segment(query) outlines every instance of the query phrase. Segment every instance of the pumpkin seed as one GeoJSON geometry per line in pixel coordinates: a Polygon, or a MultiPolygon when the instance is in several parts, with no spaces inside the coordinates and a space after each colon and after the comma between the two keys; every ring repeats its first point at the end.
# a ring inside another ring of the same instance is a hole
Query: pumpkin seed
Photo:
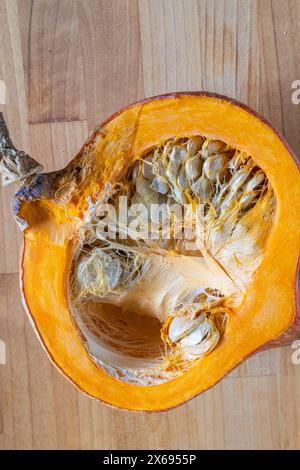
{"type": "Polygon", "coordinates": [[[204,339],[197,344],[192,346],[185,346],[184,351],[186,359],[192,360],[193,359],[198,358],[211,351],[216,347],[220,339],[220,335],[218,331],[218,330],[215,329],[211,331],[211,335],[206,339],[204,339]]]}
{"type": "Polygon", "coordinates": [[[258,186],[262,184],[265,179],[265,175],[263,171],[261,170],[259,170],[247,183],[244,188],[244,192],[247,193],[249,193],[255,190],[258,186]]]}
{"type": "Polygon", "coordinates": [[[106,263],[105,268],[105,274],[107,285],[109,290],[112,290],[116,288],[119,282],[122,273],[120,263],[118,259],[115,259],[111,260],[110,258],[109,263],[110,264],[106,263]]]}
{"type": "Polygon", "coordinates": [[[151,182],[144,178],[141,172],[139,172],[135,179],[136,185],[136,189],[140,196],[144,196],[147,193],[149,193],[151,182]]]}
{"type": "Polygon", "coordinates": [[[153,180],[150,186],[150,189],[161,194],[165,195],[167,194],[169,190],[169,186],[166,182],[162,181],[159,177],[156,176],[153,180]]]}
{"type": "Polygon", "coordinates": [[[207,323],[203,323],[198,326],[192,331],[181,339],[180,344],[183,346],[193,346],[199,344],[202,340],[206,338],[210,332],[210,327],[207,323]]]}
{"type": "Polygon", "coordinates": [[[187,147],[187,151],[191,154],[189,155],[193,155],[200,150],[204,142],[204,138],[200,136],[193,136],[188,140],[187,147]]]}
{"type": "Polygon", "coordinates": [[[240,152],[236,151],[235,155],[231,158],[228,164],[229,171],[230,169],[232,173],[233,173],[238,170],[240,166],[243,162],[244,158],[243,159],[243,154],[240,152]]]}
{"type": "Polygon", "coordinates": [[[103,294],[116,288],[120,280],[122,272],[120,262],[117,258],[113,258],[102,250],[96,248],[90,253],[83,256],[77,268],[77,279],[82,288],[88,293],[88,292],[92,293],[97,290],[103,294]]]}
{"type": "Polygon", "coordinates": [[[187,335],[196,328],[200,324],[204,321],[204,316],[201,316],[201,318],[194,319],[183,317],[174,317],[169,326],[168,332],[168,336],[171,342],[175,343],[187,335]]]}
{"type": "Polygon", "coordinates": [[[154,159],[153,162],[153,168],[152,170],[154,175],[158,176],[159,177],[164,180],[166,177],[166,173],[165,168],[164,161],[160,159],[158,160],[154,159]]]}
{"type": "Polygon", "coordinates": [[[244,167],[234,173],[234,174],[231,178],[228,184],[232,191],[236,192],[245,182],[249,175],[249,171],[244,167]]]}
{"type": "Polygon", "coordinates": [[[224,142],[218,140],[214,140],[210,141],[208,140],[202,145],[201,155],[203,159],[206,159],[211,156],[219,153],[224,151],[225,150],[227,146],[224,142]]]}
{"type": "Polygon", "coordinates": [[[142,173],[144,177],[148,180],[153,180],[154,176],[153,171],[153,167],[152,163],[153,157],[151,156],[145,159],[142,164],[142,173]]]}
{"type": "Polygon", "coordinates": [[[219,332],[211,317],[206,314],[202,313],[199,317],[192,319],[186,316],[174,317],[169,325],[168,332],[168,338],[171,343],[178,346],[184,357],[193,358],[199,357],[207,352],[212,350],[217,344],[220,338],[219,332]]]}
{"type": "Polygon", "coordinates": [[[220,153],[222,154],[217,154],[212,156],[206,160],[205,161],[203,167],[203,174],[209,179],[213,182],[216,182],[217,180],[222,181],[227,171],[227,166],[229,159],[228,155],[224,154],[226,153],[220,153]]]}
{"type": "Polygon", "coordinates": [[[189,188],[189,184],[188,184],[186,172],[184,167],[182,167],[182,168],[179,175],[177,180],[177,184],[180,189],[185,190],[189,188]]]}
{"type": "Polygon", "coordinates": [[[239,190],[245,182],[246,180],[249,176],[249,171],[244,167],[243,167],[235,173],[233,175],[225,188],[229,188],[229,190],[228,194],[224,197],[222,202],[220,206],[220,212],[222,212],[226,207],[228,208],[233,201],[234,201],[239,190]]]}
{"type": "Polygon", "coordinates": [[[212,194],[213,190],[213,186],[211,182],[207,177],[203,175],[192,185],[192,189],[195,194],[202,200],[209,200],[212,194]]]}
{"type": "Polygon", "coordinates": [[[137,177],[140,170],[140,163],[138,162],[136,162],[133,167],[132,170],[131,175],[133,180],[134,182],[137,177]]]}
{"type": "Polygon", "coordinates": [[[177,203],[180,204],[186,204],[188,201],[187,197],[185,195],[181,189],[176,185],[175,184],[172,188],[172,196],[177,203]]]}
{"type": "Polygon", "coordinates": [[[175,173],[178,172],[179,169],[186,155],[186,151],[180,147],[178,146],[174,146],[170,154],[170,163],[172,166],[173,170],[175,173]]]}
{"type": "Polygon", "coordinates": [[[185,170],[187,177],[190,182],[192,182],[199,178],[201,174],[202,170],[203,163],[202,159],[197,156],[196,156],[186,160],[185,166],[185,170]]]}
{"type": "Polygon", "coordinates": [[[244,188],[244,192],[240,200],[241,206],[242,204],[243,209],[247,208],[255,199],[257,196],[257,192],[255,192],[256,188],[262,184],[265,179],[265,175],[262,171],[258,171],[247,183],[244,188]]]}

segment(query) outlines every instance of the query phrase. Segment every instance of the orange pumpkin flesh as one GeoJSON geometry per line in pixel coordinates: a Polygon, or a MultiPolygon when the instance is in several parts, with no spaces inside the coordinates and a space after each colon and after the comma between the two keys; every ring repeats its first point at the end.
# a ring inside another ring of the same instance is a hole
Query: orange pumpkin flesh
{"type": "Polygon", "coordinates": [[[167,95],[136,104],[121,111],[98,128],[76,158],[70,163],[64,173],[41,175],[30,185],[17,193],[14,203],[15,214],[19,221],[26,221],[20,269],[21,273],[21,288],[25,307],[45,348],[55,365],[75,384],[87,394],[111,405],[131,410],[161,411],[179,405],[211,387],[247,357],[262,348],[291,341],[299,331],[299,314],[296,308],[297,287],[296,283],[300,241],[300,179],[299,170],[285,142],[269,125],[247,108],[223,97],[199,93],[167,95]],[[143,386],[117,380],[96,364],[85,348],[71,313],[69,279],[75,252],[77,248],[76,225],[88,209],[88,200],[95,201],[103,192],[106,181],[118,181],[134,161],[150,149],[173,138],[200,136],[222,141],[250,155],[267,176],[276,198],[276,210],[271,232],[268,238],[261,263],[253,275],[240,306],[231,314],[223,336],[214,351],[198,360],[184,373],[170,381],[157,385],[143,386]],[[76,183],[70,192],[69,181],[76,183]],[[91,170],[85,172],[87,165],[91,170]]]}

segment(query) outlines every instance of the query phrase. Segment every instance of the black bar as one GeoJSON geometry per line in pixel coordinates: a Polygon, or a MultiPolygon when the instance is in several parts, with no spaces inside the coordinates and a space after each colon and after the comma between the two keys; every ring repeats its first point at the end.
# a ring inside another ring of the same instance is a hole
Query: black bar
{"type": "Polygon", "coordinates": [[[299,459],[299,451],[238,451],[230,450],[226,451],[194,450],[122,450],[68,451],[53,451],[49,450],[45,451],[12,451],[9,450],[0,452],[0,461],[2,465],[5,462],[10,463],[15,462],[23,465],[27,463],[41,465],[55,463],[61,463],[81,465],[85,467],[90,464],[96,465],[95,470],[99,467],[103,468],[119,466],[126,468],[138,468],[145,466],[150,469],[154,467],[164,467],[168,466],[176,468],[182,465],[186,467],[194,466],[203,464],[210,465],[215,463],[219,465],[229,463],[233,466],[241,468],[248,464],[269,464],[273,461],[277,464],[282,464],[286,467],[288,463],[299,459]]]}

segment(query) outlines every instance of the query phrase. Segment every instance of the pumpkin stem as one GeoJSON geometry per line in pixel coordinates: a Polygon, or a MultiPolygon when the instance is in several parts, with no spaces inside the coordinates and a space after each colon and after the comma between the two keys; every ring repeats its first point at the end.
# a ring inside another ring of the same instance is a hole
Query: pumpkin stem
{"type": "Polygon", "coordinates": [[[2,186],[8,186],[11,184],[24,179],[28,177],[43,172],[43,167],[23,151],[20,151],[15,148],[10,138],[8,130],[2,113],[0,111],[0,174],[2,174],[2,186]]]}

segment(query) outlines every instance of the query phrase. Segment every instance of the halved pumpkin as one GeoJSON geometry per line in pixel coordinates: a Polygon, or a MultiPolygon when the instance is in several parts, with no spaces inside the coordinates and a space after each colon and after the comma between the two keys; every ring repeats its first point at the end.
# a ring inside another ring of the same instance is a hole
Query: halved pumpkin
{"type": "MultiPolygon", "coordinates": [[[[152,98],[124,109],[99,126],[74,160],[63,170],[52,173],[35,175],[40,169],[31,159],[21,172],[16,170],[16,154],[7,153],[10,142],[2,143],[2,170],[10,181],[25,178],[25,184],[16,194],[13,204],[14,214],[23,231],[23,246],[20,266],[21,290],[25,307],[42,343],[55,365],[85,393],[111,405],[131,410],[161,411],[179,405],[211,387],[248,356],[263,348],[290,343],[299,334],[300,321],[297,273],[300,241],[300,173],[293,155],[283,138],[260,117],[245,106],[224,97],[205,93],[179,93],[152,98]],[[146,217],[140,207],[164,209],[165,219],[157,218],[149,233],[149,223],[153,221],[152,213],[146,217]],[[126,200],[126,218],[121,220],[125,213],[120,204],[126,200]],[[172,205],[185,210],[177,216],[172,205]]],[[[29,157],[21,154],[18,163],[29,157]]]]}

